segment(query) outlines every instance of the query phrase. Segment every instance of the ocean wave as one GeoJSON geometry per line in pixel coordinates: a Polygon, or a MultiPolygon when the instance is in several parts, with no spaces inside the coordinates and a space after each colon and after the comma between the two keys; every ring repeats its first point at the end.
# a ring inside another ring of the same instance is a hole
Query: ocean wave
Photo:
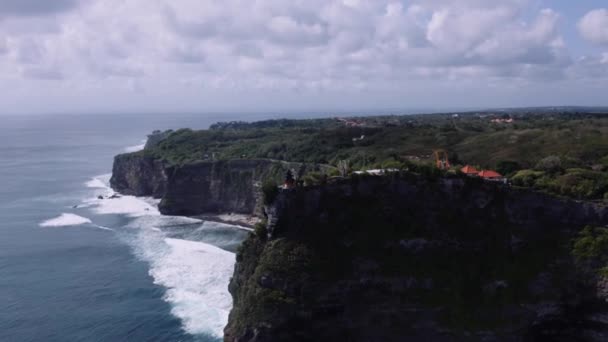
{"type": "Polygon", "coordinates": [[[128,153],[137,152],[143,150],[147,141],[148,140],[143,140],[142,143],[137,145],[131,146],[124,148],[124,151],[128,153]]]}
{"type": "Polygon", "coordinates": [[[85,183],[86,187],[91,188],[93,188],[111,190],[110,185],[110,179],[112,175],[113,174],[103,174],[94,177],[85,183]]]}
{"type": "Polygon", "coordinates": [[[137,257],[150,265],[149,273],[155,283],[167,289],[163,299],[171,305],[171,313],[182,321],[183,329],[191,335],[205,335],[221,338],[232,306],[232,298],[227,288],[234,269],[235,261],[235,254],[205,242],[191,241],[202,237],[195,234],[198,229],[223,231],[223,234],[211,232],[212,236],[204,236],[208,241],[221,246],[231,246],[241,241],[244,233],[234,226],[218,223],[213,223],[193,218],[173,216],[162,216],[157,208],[158,199],[125,196],[109,199],[114,193],[109,184],[110,175],[101,175],[90,180],[85,186],[95,190],[94,197],[84,201],[83,205],[96,214],[114,214],[125,215],[133,219],[124,228],[115,231],[129,244],[137,257]],[[180,227],[194,225],[189,233],[180,227]],[[234,234],[229,233],[231,227],[234,234]],[[104,199],[98,199],[99,194],[104,199]]]}
{"type": "Polygon", "coordinates": [[[172,238],[167,238],[165,233],[161,230],[156,230],[154,226],[160,226],[159,222],[151,225],[150,217],[137,219],[130,225],[141,228],[131,244],[139,258],[149,263],[150,267],[149,273],[157,284],[167,288],[164,298],[172,307],[172,314],[181,320],[185,331],[194,335],[205,334],[217,337],[223,336],[223,329],[227,322],[229,313],[232,307],[232,299],[227,287],[234,268],[235,260],[235,254],[205,243],[172,238]]]}
{"type": "Polygon", "coordinates": [[[100,178],[93,178],[93,179],[85,183],[88,188],[104,189],[108,189],[108,187],[104,181],[100,178]]]}
{"type": "Polygon", "coordinates": [[[74,226],[91,223],[91,220],[85,217],[69,213],[64,213],[59,216],[42,222],[39,225],[42,227],[57,227],[70,226],[74,226]]]}
{"type": "Polygon", "coordinates": [[[91,210],[97,214],[103,215],[116,214],[123,214],[131,217],[148,216],[152,215],[155,216],[161,215],[156,206],[157,202],[153,199],[148,199],[144,200],[133,196],[120,196],[122,197],[111,199],[106,198],[104,199],[92,199],[94,205],[91,210]]]}
{"type": "Polygon", "coordinates": [[[103,230],[110,231],[114,231],[114,229],[107,227],[95,224],[93,226],[96,228],[103,230]]]}
{"type": "Polygon", "coordinates": [[[103,190],[103,193],[96,193],[93,197],[82,202],[79,207],[89,207],[94,213],[102,215],[117,214],[127,215],[132,217],[149,216],[147,215],[159,216],[160,214],[157,208],[159,202],[157,199],[142,197],[128,196],[122,195],[115,198],[107,198],[115,194],[108,183],[112,174],[106,174],[95,177],[88,181],[85,185],[90,188],[103,190]],[[102,199],[98,198],[101,194],[102,199]]]}

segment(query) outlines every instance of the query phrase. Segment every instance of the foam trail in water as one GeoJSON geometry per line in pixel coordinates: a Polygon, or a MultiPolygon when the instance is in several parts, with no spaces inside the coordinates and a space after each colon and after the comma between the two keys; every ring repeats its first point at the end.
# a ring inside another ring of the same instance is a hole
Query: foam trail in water
{"type": "Polygon", "coordinates": [[[114,229],[107,227],[99,225],[94,224],[93,226],[96,228],[103,230],[110,231],[114,231],[114,229]]]}
{"type": "Polygon", "coordinates": [[[234,254],[205,243],[176,239],[167,238],[164,233],[149,226],[150,217],[137,219],[132,225],[140,227],[139,233],[131,243],[137,255],[150,264],[150,274],[153,278],[155,283],[168,289],[164,299],[172,305],[172,314],[182,320],[184,330],[191,334],[206,334],[218,337],[223,336],[223,328],[227,323],[229,312],[232,306],[232,299],[227,287],[234,268],[235,260],[234,254]]]}
{"type": "MultiPolygon", "coordinates": [[[[209,227],[208,223],[201,220],[184,217],[161,216],[157,209],[158,200],[147,198],[139,198],[131,196],[123,196],[111,200],[107,198],[101,200],[96,197],[85,202],[97,214],[125,214],[134,218],[125,228],[131,228],[120,232],[127,240],[139,258],[149,263],[150,267],[149,272],[155,283],[167,289],[164,298],[172,306],[172,314],[181,320],[185,331],[194,335],[204,334],[221,338],[232,306],[232,298],[228,290],[228,284],[233,273],[235,262],[235,254],[206,243],[169,238],[163,228],[200,223],[205,227],[209,227]]],[[[102,175],[88,182],[87,187],[103,191],[102,197],[114,194],[108,183],[111,175],[102,175]]],[[[232,226],[219,224],[227,229],[232,226]]]]}
{"type": "Polygon", "coordinates": [[[157,208],[158,200],[150,198],[140,198],[133,196],[122,196],[110,199],[108,197],[114,194],[109,184],[109,180],[112,174],[106,174],[95,177],[86,183],[87,187],[101,190],[92,198],[84,201],[80,206],[83,207],[93,207],[93,211],[97,214],[105,215],[110,214],[122,214],[134,217],[149,215],[161,215],[157,208]],[[100,194],[104,199],[97,198],[100,194]]]}
{"type": "Polygon", "coordinates": [[[103,178],[93,178],[93,179],[87,182],[86,185],[89,188],[105,189],[109,188],[107,186],[102,179],[103,178]]]}
{"type": "Polygon", "coordinates": [[[223,329],[227,323],[229,313],[232,307],[232,299],[227,287],[234,270],[235,255],[205,243],[174,239],[165,239],[166,243],[171,247],[171,252],[160,259],[158,266],[153,268],[150,273],[158,283],[169,288],[165,298],[173,305],[172,313],[182,319],[185,330],[193,334],[208,333],[218,337],[223,336],[223,329]]]}
{"type": "Polygon", "coordinates": [[[124,150],[124,151],[129,153],[136,152],[143,150],[147,141],[148,140],[143,140],[141,144],[136,145],[127,147],[124,150]]]}
{"type": "Polygon", "coordinates": [[[69,213],[64,213],[59,216],[55,218],[47,220],[39,224],[42,227],[57,227],[70,226],[74,226],[91,223],[91,220],[87,218],[73,214],[69,213]]]}
{"type": "Polygon", "coordinates": [[[92,179],[85,183],[86,186],[90,188],[96,188],[107,189],[111,190],[109,185],[112,174],[105,174],[97,176],[96,176],[92,178],[92,179]]]}

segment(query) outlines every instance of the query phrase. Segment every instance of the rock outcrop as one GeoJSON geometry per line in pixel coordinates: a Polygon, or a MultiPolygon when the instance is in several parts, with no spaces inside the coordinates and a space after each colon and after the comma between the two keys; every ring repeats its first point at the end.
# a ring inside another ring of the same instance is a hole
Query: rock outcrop
{"type": "Polygon", "coordinates": [[[203,213],[222,213],[229,212],[243,214],[254,214],[261,210],[261,182],[267,179],[281,180],[288,169],[300,169],[304,164],[282,162],[270,160],[254,160],[240,159],[221,161],[204,161],[166,169],[169,175],[166,192],[159,206],[161,213],[171,215],[195,215],[203,213]]]}
{"type": "Polygon", "coordinates": [[[234,305],[225,333],[225,341],[543,341],[608,341],[608,305],[606,301],[606,271],[599,270],[605,260],[593,236],[573,247],[585,225],[603,226],[608,223],[608,209],[600,204],[564,200],[531,191],[510,189],[472,179],[454,178],[425,179],[408,174],[382,177],[360,177],[323,186],[282,191],[271,206],[264,207],[268,223],[258,227],[238,252],[234,275],[230,284],[234,305]]]}
{"type": "Polygon", "coordinates": [[[112,177],[110,181],[111,187],[116,191],[126,195],[141,196],[149,196],[157,198],[162,198],[166,192],[168,179],[166,168],[163,162],[151,157],[140,151],[140,152],[119,155],[115,157],[113,166],[112,177]]]}
{"type": "Polygon", "coordinates": [[[260,189],[262,181],[270,179],[280,182],[288,169],[304,174],[313,171],[324,170],[323,166],[263,159],[247,159],[208,161],[170,166],[143,151],[134,153],[120,155],[115,157],[111,185],[114,190],[122,194],[140,196],[150,196],[161,199],[159,207],[161,213],[169,215],[183,215],[192,216],[206,214],[226,213],[230,212],[249,215],[261,213],[260,189]]]}

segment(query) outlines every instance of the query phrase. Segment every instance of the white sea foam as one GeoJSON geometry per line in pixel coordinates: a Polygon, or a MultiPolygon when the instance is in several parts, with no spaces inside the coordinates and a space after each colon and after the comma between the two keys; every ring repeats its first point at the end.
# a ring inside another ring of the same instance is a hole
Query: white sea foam
{"type": "Polygon", "coordinates": [[[54,227],[73,226],[91,223],[91,220],[87,218],[73,214],[69,213],[64,213],[59,216],[55,218],[47,220],[39,224],[42,227],[54,227]]]}
{"type": "MultiPolygon", "coordinates": [[[[161,216],[157,208],[158,200],[131,196],[122,196],[111,200],[106,197],[114,194],[109,185],[110,175],[102,175],[86,183],[88,187],[96,190],[94,198],[85,201],[84,206],[89,206],[92,211],[98,214],[123,214],[134,218],[119,234],[126,238],[139,258],[149,263],[150,267],[149,272],[155,283],[167,289],[164,298],[172,306],[172,314],[181,320],[185,331],[193,335],[206,334],[221,338],[232,306],[232,299],[227,288],[234,269],[235,255],[222,249],[205,243],[169,238],[163,228],[188,224],[201,223],[201,228],[211,226],[211,224],[198,219],[185,217],[161,216]],[[99,194],[106,198],[98,199],[99,194]]],[[[227,229],[234,226],[218,224],[227,229]]]]}
{"type": "Polygon", "coordinates": [[[94,177],[90,180],[85,183],[85,185],[89,188],[95,188],[100,189],[111,190],[110,185],[110,179],[112,175],[113,174],[101,174],[103,175],[96,176],[94,177]]]}
{"type": "Polygon", "coordinates": [[[209,221],[205,221],[202,226],[201,229],[211,228],[230,229],[236,229],[248,231],[253,231],[253,229],[251,228],[241,226],[237,225],[218,222],[209,221]]]}
{"type": "Polygon", "coordinates": [[[160,215],[156,205],[157,202],[152,199],[143,199],[132,196],[120,196],[122,197],[111,199],[94,199],[96,205],[92,210],[97,214],[105,215],[110,214],[122,214],[134,217],[150,215],[160,215]]]}
{"type": "Polygon", "coordinates": [[[114,231],[114,229],[107,227],[99,225],[96,225],[95,223],[94,227],[95,227],[102,230],[110,231],[114,231]]]}
{"type": "Polygon", "coordinates": [[[107,189],[108,189],[108,187],[101,178],[93,178],[93,179],[85,183],[88,188],[107,189]]]}
{"type": "Polygon", "coordinates": [[[137,152],[143,150],[147,141],[145,140],[143,140],[141,144],[136,145],[127,147],[124,150],[124,151],[129,153],[133,152],[137,152]]]}
{"type": "Polygon", "coordinates": [[[88,199],[81,203],[80,207],[91,207],[96,214],[106,215],[111,214],[121,214],[133,217],[137,217],[149,215],[158,216],[160,213],[157,208],[159,201],[152,198],[129,196],[120,196],[116,198],[107,198],[115,194],[109,184],[109,180],[112,174],[105,174],[93,178],[85,183],[88,188],[99,189],[92,198],[88,199]],[[97,198],[101,195],[104,199],[97,198]]]}
{"type": "Polygon", "coordinates": [[[172,314],[182,320],[184,330],[191,334],[206,334],[218,337],[223,336],[223,329],[227,322],[229,312],[232,306],[232,299],[227,289],[228,282],[233,272],[235,261],[234,254],[205,243],[176,239],[167,238],[163,232],[150,225],[150,217],[135,219],[132,225],[141,227],[136,238],[132,241],[132,245],[138,256],[150,264],[150,274],[153,278],[155,283],[167,289],[164,299],[172,305],[172,314]]]}
{"type": "Polygon", "coordinates": [[[183,321],[185,330],[192,334],[209,333],[218,337],[223,336],[223,328],[227,323],[229,313],[232,307],[232,299],[227,287],[234,270],[235,258],[234,254],[204,243],[173,239],[165,239],[166,243],[170,246],[171,252],[161,259],[157,267],[152,268],[150,274],[154,277],[155,281],[169,289],[165,297],[167,301],[173,304],[172,313],[183,321]]]}

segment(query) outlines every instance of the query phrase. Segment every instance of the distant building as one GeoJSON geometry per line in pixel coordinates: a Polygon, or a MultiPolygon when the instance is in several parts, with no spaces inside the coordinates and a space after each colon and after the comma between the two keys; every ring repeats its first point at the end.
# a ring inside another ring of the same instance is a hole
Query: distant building
{"type": "Polygon", "coordinates": [[[492,123],[513,123],[514,121],[514,119],[512,118],[496,118],[491,120],[492,123]]]}
{"type": "Polygon", "coordinates": [[[479,177],[485,180],[489,181],[502,182],[506,182],[507,178],[495,171],[491,170],[485,170],[479,171],[474,166],[467,165],[460,170],[468,176],[475,177],[479,177]]]}
{"type": "Polygon", "coordinates": [[[379,176],[384,175],[390,173],[398,172],[400,171],[399,169],[389,168],[387,169],[373,169],[362,171],[356,171],[353,173],[358,174],[366,174],[375,176],[379,176]]]}
{"type": "Polygon", "coordinates": [[[507,179],[504,176],[495,171],[491,170],[484,170],[478,173],[478,175],[485,180],[492,181],[496,181],[503,182],[507,179]]]}
{"type": "Polygon", "coordinates": [[[469,176],[478,176],[479,172],[475,167],[468,165],[467,165],[461,169],[462,170],[460,171],[469,176]]]}

